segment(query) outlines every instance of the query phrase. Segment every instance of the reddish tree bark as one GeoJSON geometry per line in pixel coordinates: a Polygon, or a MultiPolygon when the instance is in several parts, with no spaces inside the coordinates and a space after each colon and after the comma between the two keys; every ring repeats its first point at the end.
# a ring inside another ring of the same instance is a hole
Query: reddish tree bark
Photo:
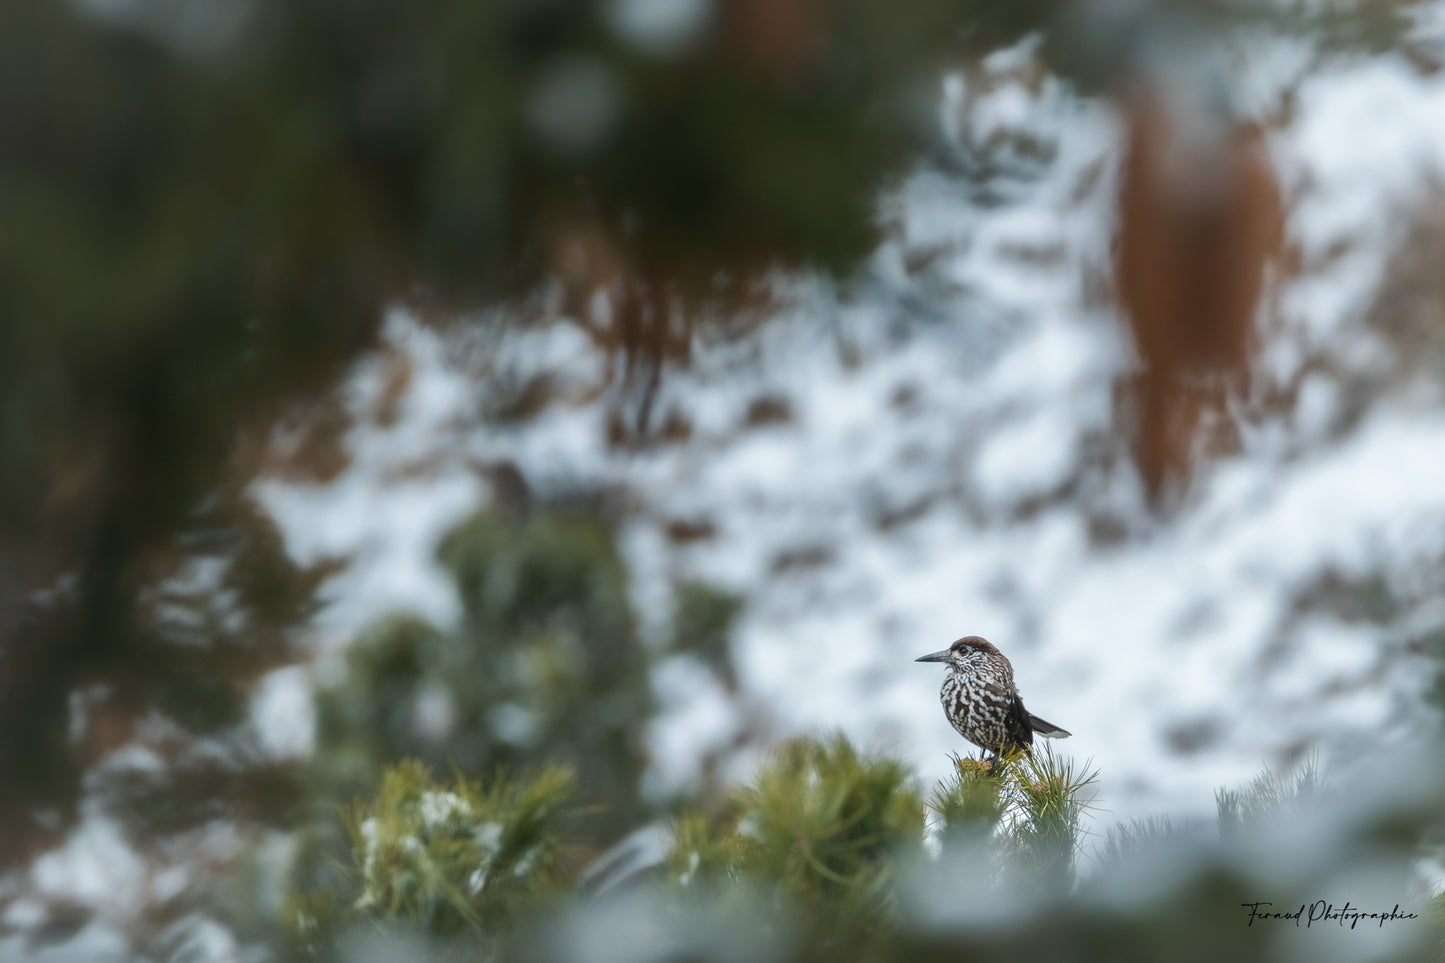
{"type": "Polygon", "coordinates": [[[1119,200],[1119,234],[1115,266],[1118,295],[1141,365],[1130,386],[1135,416],[1135,457],[1150,496],[1157,499],[1171,483],[1185,481],[1191,473],[1196,432],[1203,411],[1223,404],[1230,391],[1246,388],[1255,340],[1254,319],[1262,292],[1266,265],[1279,249],[1282,216],[1276,179],[1260,131],[1212,117],[1170,115],[1154,100],[1142,98],[1126,104],[1128,136],[1119,200]]]}

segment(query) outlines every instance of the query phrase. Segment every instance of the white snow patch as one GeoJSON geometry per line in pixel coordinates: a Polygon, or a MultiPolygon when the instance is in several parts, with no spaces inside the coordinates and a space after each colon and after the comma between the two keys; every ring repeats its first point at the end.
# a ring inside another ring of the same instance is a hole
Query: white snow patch
{"type": "Polygon", "coordinates": [[[669,760],[671,764],[659,770],[657,779],[649,788],[665,796],[683,791],[700,777],[703,763],[708,754],[726,746],[739,731],[739,719],[731,698],[712,672],[696,658],[681,656],[668,659],[659,666],[654,675],[653,688],[662,708],[662,716],[647,728],[646,740],[650,756],[669,760]]]}
{"type": "Polygon", "coordinates": [[[1076,419],[1068,411],[1041,409],[1011,426],[1011,430],[995,432],[978,455],[974,475],[976,489],[990,502],[1001,503],[1047,493],[1064,483],[1072,473],[1077,462],[1075,429],[1076,419]]]}
{"type": "Polygon", "coordinates": [[[91,809],[86,812],[63,846],[38,858],[31,867],[30,880],[37,895],[106,907],[110,916],[129,919],[144,906],[147,898],[146,864],[125,839],[119,823],[91,809]]]}
{"type": "Polygon", "coordinates": [[[422,794],[419,805],[423,821],[428,831],[434,831],[458,818],[468,818],[472,811],[470,804],[463,797],[448,791],[428,791],[422,794]]]}
{"type": "Polygon", "coordinates": [[[293,666],[268,673],[259,680],[252,694],[251,715],[262,748],[275,758],[305,758],[314,751],[316,726],[312,673],[308,667],[293,666]]]}

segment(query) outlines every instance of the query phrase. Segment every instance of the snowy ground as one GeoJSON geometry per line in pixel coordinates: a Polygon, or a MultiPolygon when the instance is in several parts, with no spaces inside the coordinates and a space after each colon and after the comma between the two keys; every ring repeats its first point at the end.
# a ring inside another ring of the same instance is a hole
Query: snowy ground
{"type": "MultiPolygon", "coordinates": [[[[654,731],[657,785],[684,786],[706,750],[727,744],[746,717],[768,738],[833,729],[909,756],[927,777],[941,777],[959,743],[935,701],[940,671],[911,661],[963,634],[985,634],[1010,656],[1030,708],[1076,733],[1062,748],[1099,766],[1100,822],[1153,813],[1209,815],[1216,786],[1238,784],[1312,746],[1337,762],[1415,725],[1421,671],[1409,643],[1445,616],[1426,607],[1382,625],[1300,602],[1315,589],[1380,575],[1406,607],[1423,602],[1445,548],[1445,409],[1429,379],[1371,399],[1364,418],[1340,431],[1343,385],[1320,374],[1305,377],[1294,412],[1242,409],[1243,452],[1202,465],[1182,506],[1169,517],[1150,517],[1112,426],[1113,380],[1131,362],[1112,313],[1089,303],[1086,280],[1106,267],[1116,129],[1109,113],[1052,87],[1029,94],[1004,74],[955,136],[964,147],[989,124],[1048,138],[1056,151],[1046,170],[997,175],[985,197],[941,173],[918,172],[882,203],[899,227],[877,254],[866,279],[845,293],[805,279],[786,283],[782,317],[742,343],[699,344],[689,370],[668,372],[656,408],[691,420],[690,439],[635,452],[607,447],[602,418],[608,363],[572,325],[441,336],[398,313],[387,327],[392,350],[416,369],[397,421],[385,427],[367,417],[383,389],[382,358],[363,365],[350,386],[355,464],[335,485],[312,488],[268,482],[257,489],[300,557],[355,553],[320,629],[330,649],[378,614],[405,607],[445,622],[457,605],[431,554],[437,538],[487,494],[477,466],[511,459],[536,486],[601,483],[632,495],[623,539],[643,611],[659,619],[676,576],[698,576],[746,595],[748,607],[736,634],[742,706],[684,658],[661,666],[657,684],[666,712],[654,731]],[[518,428],[482,424],[479,375],[553,375],[565,399],[518,428]],[[761,428],[744,424],[755,400],[782,401],[790,416],[761,428]],[[664,529],[673,521],[712,524],[714,537],[675,545],[664,529]]],[[[1400,211],[1445,172],[1445,86],[1387,58],[1320,71],[1301,83],[1294,119],[1273,142],[1305,271],[1274,295],[1261,362],[1264,382],[1288,385],[1323,357],[1343,379],[1389,360],[1360,322],[1399,234],[1400,211]]],[[[964,93],[957,79],[946,85],[946,104],[964,93]]]]}

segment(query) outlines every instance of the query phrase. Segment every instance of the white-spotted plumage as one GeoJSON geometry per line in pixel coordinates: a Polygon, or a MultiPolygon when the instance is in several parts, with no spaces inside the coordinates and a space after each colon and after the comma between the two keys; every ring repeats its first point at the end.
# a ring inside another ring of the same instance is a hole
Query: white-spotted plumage
{"type": "Polygon", "coordinates": [[[948,668],[940,693],[940,700],[949,721],[962,736],[982,748],[995,754],[1016,752],[1031,746],[1034,734],[1054,738],[1068,737],[1070,733],[1029,713],[1024,706],[1014,681],[1011,663],[992,644],[976,635],[958,639],[947,649],[917,660],[945,662],[948,668]]]}

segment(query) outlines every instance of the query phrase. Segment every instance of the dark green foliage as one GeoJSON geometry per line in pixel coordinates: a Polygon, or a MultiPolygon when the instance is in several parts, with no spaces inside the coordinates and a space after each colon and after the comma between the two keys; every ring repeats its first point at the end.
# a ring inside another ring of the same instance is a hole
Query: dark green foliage
{"type": "Polygon", "coordinates": [[[1097,777],[1097,772],[1055,755],[1051,744],[1044,740],[1041,746],[1012,764],[1009,769],[1016,809],[1021,817],[1012,821],[1009,828],[1014,851],[1013,860],[1033,883],[1065,892],[1074,881],[1075,858],[1079,847],[1079,820],[1087,804],[1083,794],[1097,777]]]}
{"type": "Polygon", "coordinates": [[[1430,704],[1445,718],[1445,626],[1430,632],[1418,645],[1434,662],[1435,667],[1432,673],[1427,695],[1430,704]]]}
{"type": "Polygon", "coordinates": [[[976,759],[954,756],[955,773],[936,788],[929,801],[929,807],[936,816],[936,827],[942,846],[947,847],[959,841],[972,841],[990,836],[996,829],[1008,808],[1009,800],[1002,769],[976,759]]]}
{"type": "MultiPolygon", "coordinates": [[[[557,231],[595,221],[626,247],[644,275],[707,289],[722,266],[742,266],[777,257],[845,268],[871,246],[870,193],[913,141],[893,101],[924,73],[932,17],[887,16],[866,4],[849,1],[822,22],[816,62],[782,76],[752,58],[746,37],[731,36],[725,25],[673,56],[657,57],[633,48],[606,23],[604,4],[582,0],[535,2],[344,5],[309,1],[261,3],[254,29],[234,56],[261,77],[293,83],[290,109],[323,135],[367,189],[366,208],[384,225],[401,267],[414,267],[444,289],[490,295],[523,289],[548,268],[557,231]],[[546,113],[549,90],[575,97],[574,115],[563,101],[554,120],[546,113]]],[[[946,5],[913,0],[921,12],[946,5]]]]}
{"type": "Polygon", "coordinates": [[[824,743],[802,740],[783,746],[740,798],[741,816],[738,825],[752,843],[744,847],[740,874],[761,886],[778,885],[811,912],[863,927],[876,925],[891,908],[893,860],[920,846],[924,819],[923,802],[908,768],[895,758],[861,756],[843,737],[837,736],[824,743]]]}
{"type": "Polygon", "coordinates": [[[1032,890],[1066,891],[1075,881],[1075,862],[1080,843],[1080,818],[1088,804],[1085,792],[1098,774],[1055,756],[1047,741],[1030,753],[1019,753],[998,763],[955,757],[955,774],[936,788],[929,805],[937,819],[938,836],[943,854],[987,860],[976,867],[975,878],[982,883],[1028,887],[1032,890]]]}
{"type": "Polygon", "coordinates": [[[496,634],[501,645],[522,645],[546,632],[586,632],[589,638],[601,643],[593,661],[601,663],[616,654],[622,638],[633,631],[633,614],[626,594],[627,574],[616,550],[612,528],[599,517],[554,510],[516,519],[488,512],[478,515],[448,538],[441,551],[441,559],[453,572],[464,603],[468,628],[479,634],[496,634]]]}
{"type": "Polygon", "coordinates": [[[752,836],[738,832],[739,822],[743,817],[743,809],[735,801],[721,813],[712,816],[696,811],[686,812],[672,823],[673,843],[667,853],[665,863],[669,879],[684,889],[704,894],[704,898],[710,898],[720,886],[741,880],[748,860],[752,858],[756,843],[752,836]]]}
{"type": "Polygon", "coordinates": [[[926,805],[908,768],[893,758],[861,755],[842,737],[823,742],[800,740],[782,747],[722,813],[711,820],[693,813],[675,823],[675,842],[667,857],[668,877],[704,905],[727,893],[772,893],[783,899],[775,905],[802,926],[820,946],[847,946],[851,952],[878,946],[894,931],[899,873],[925,863],[924,817],[932,811],[944,859],[968,857],[968,887],[997,887],[1005,876],[1009,885],[1065,891],[1072,882],[1073,858],[1078,845],[1078,819],[1085,803],[1079,796],[1094,775],[1078,776],[1073,766],[1046,754],[1037,759],[1017,758],[994,767],[972,760],[957,760],[957,775],[937,787],[926,805]]]}
{"type": "Polygon", "coordinates": [[[640,745],[641,730],[653,713],[648,654],[640,638],[628,593],[628,578],[607,523],[596,517],[548,510],[516,518],[485,511],[448,537],[440,556],[455,578],[465,611],[458,629],[445,632],[408,618],[378,624],[350,650],[345,681],[322,694],[318,764],[330,798],[344,797],[373,784],[383,764],[409,757],[471,773],[544,760],[573,768],[588,799],[600,805],[594,826],[601,839],[612,838],[641,807],[638,781],[644,761],[640,745]]]}
{"type": "Polygon", "coordinates": [[[375,785],[386,762],[399,760],[417,747],[417,703],[430,655],[440,656],[444,647],[444,635],[427,623],[411,617],[393,617],[370,628],[348,652],[346,676],[339,686],[323,690],[319,698],[317,764],[338,795],[327,794],[326,805],[375,785]]]}
{"type": "MultiPolygon", "coordinates": [[[[0,218],[0,542],[0,729],[27,737],[0,742],[0,861],[35,843],[34,811],[65,814],[98,745],[67,740],[68,701],[76,687],[90,685],[115,692],[91,715],[112,724],[93,738],[108,743],[153,711],[196,735],[220,736],[245,709],[248,682],[288,654],[272,629],[226,632],[231,621],[261,619],[286,630],[304,615],[313,579],[275,560],[275,536],[242,499],[245,469],[234,460],[241,436],[332,379],[345,361],[368,344],[389,282],[354,182],[322,143],[281,106],[257,98],[219,66],[93,19],[74,5],[17,0],[0,8],[0,218]],[[184,603],[215,615],[180,627],[149,602],[187,558],[215,558],[214,545],[268,542],[271,561],[243,552],[232,559],[235,595],[213,585],[184,603]],[[59,583],[68,590],[37,605],[36,591],[59,583]]],[[[289,809],[270,792],[245,800],[244,762],[237,758],[226,778],[176,779],[168,801],[165,775],[148,781],[128,819],[175,825],[236,810],[284,820],[289,809]]]]}
{"type": "Polygon", "coordinates": [[[730,644],[732,626],[743,607],[743,600],[738,596],[697,581],[685,581],[677,586],[672,632],[672,648],[676,651],[692,652],[700,657],[722,676],[730,688],[736,688],[737,682],[730,644]]]}
{"type": "Polygon", "coordinates": [[[1445,958],[1445,890],[1443,890],[1430,901],[1429,910],[1430,920],[1435,930],[1436,936],[1434,948],[1438,958],[1445,958]]]}

